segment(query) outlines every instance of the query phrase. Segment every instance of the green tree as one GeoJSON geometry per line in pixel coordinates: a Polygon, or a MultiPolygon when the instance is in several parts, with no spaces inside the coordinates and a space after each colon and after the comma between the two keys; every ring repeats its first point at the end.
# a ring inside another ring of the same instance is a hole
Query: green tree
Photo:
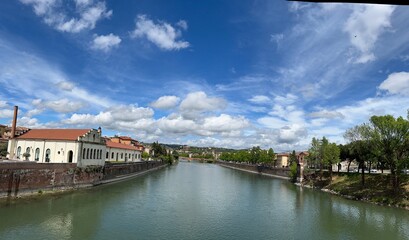
{"type": "Polygon", "coordinates": [[[7,153],[8,153],[7,150],[7,143],[0,143],[0,157],[6,157],[7,153]]]}
{"type": "Polygon", "coordinates": [[[332,165],[334,164],[338,164],[340,160],[339,155],[340,157],[340,150],[336,144],[334,143],[325,143],[327,144],[323,145],[323,163],[328,166],[329,166],[330,178],[330,182],[332,182],[332,165]]]}
{"type": "Polygon", "coordinates": [[[150,157],[149,153],[148,153],[144,151],[143,153],[142,151],[142,158],[146,160],[150,157]]]}
{"type": "Polygon", "coordinates": [[[179,159],[179,154],[175,149],[172,153],[174,159],[177,160],[179,159]]]}
{"type": "Polygon", "coordinates": [[[298,161],[297,156],[295,150],[293,150],[291,154],[289,156],[289,164],[291,167],[292,163],[297,163],[297,159],[298,161]]]}

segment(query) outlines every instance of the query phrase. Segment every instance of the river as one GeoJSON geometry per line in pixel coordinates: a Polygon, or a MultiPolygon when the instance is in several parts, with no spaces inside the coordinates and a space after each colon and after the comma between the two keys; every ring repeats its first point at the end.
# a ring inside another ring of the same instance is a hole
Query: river
{"type": "Polygon", "coordinates": [[[23,199],[10,203],[1,203],[0,208],[0,239],[110,239],[293,239],[409,239],[409,212],[404,210],[373,205],[345,199],[325,193],[295,186],[284,180],[270,178],[221,167],[217,165],[188,162],[181,162],[176,165],[142,176],[122,182],[54,196],[44,196],[37,199],[23,199]]]}

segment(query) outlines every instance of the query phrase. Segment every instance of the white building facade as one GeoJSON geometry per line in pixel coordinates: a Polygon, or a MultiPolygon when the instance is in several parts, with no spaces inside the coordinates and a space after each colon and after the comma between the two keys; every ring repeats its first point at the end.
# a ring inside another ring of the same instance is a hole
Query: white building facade
{"type": "Polygon", "coordinates": [[[105,142],[101,135],[101,128],[97,129],[32,129],[22,135],[10,140],[8,145],[9,159],[16,160],[22,160],[35,161],[41,163],[77,163],[77,166],[100,165],[100,166],[104,165],[106,151],[105,142]]]}
{"type": "Polygon", "coordinates": [[[136,147],[135,146],[121,143],[114,142],[110,140],[106,140],[106,155],[105,157],[106,161],[119,161],[132,162],[136,162],[141,161],[141,151],[136,147]]]}

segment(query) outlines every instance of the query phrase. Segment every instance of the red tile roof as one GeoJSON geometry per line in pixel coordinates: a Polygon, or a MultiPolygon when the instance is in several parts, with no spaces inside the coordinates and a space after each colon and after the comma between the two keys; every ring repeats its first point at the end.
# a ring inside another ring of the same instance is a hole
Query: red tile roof
{"type": "Polygon", "coordinates": [[[106,146],[108,147],[115,148],[131,150],[140,150],[136,147],[131,145],[124,144],[113,142],[109,140],[106,141],[106,146]]]}
{"type": "Polygon", "coordinates": [[[66,140],[75,141],[77,140],[79,136],[83,136],[84,135],[90,131],[90,129],[32,129],[27,132],[17,137],[17,139],[33,139],[54,140],[66,140]]]}

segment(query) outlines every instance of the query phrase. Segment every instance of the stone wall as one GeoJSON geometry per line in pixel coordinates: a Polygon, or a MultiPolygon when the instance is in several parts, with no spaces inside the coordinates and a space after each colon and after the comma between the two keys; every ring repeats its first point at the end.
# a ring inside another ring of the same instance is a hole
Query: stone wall
{"type": "Polygon", "coordinates": [[[282,178],[289,178],[290,168],[272,167],[259,165],[240,163],[222,161],[218,160],[217,163],[218,164],[226,167],[238,169],[255,173],[257,173],[274,176],[282,178]]]}
{"type": "Polygon", "coordinates": [[[116,164],[117,163],[109,163],[107,162],[104,169],[104,175],[103,179],[106,180],[115,178],[119,176],[132,174],[146,171],[161,166],[165,165],[167,164],[160,161],[147,161],[145,162],[132,162],[116,164]]]}
{"type": "Polygon", "coordinates": [[[143,172],[167,164],[160,162],[142,162],[132,163],[112,164],[108,163],[104,166],[89,166],[81,168],[76,166],[76,164],[64,163],[53,163],[41,164],[33,162],[0,162],[0,198],[7,197],[17,197],[23,195],[37,194],[45,191],[49,191],[73,189],[101,184],[104,180],[111,179],[115,180],[116,177],[130,175],[143,172]]]}

